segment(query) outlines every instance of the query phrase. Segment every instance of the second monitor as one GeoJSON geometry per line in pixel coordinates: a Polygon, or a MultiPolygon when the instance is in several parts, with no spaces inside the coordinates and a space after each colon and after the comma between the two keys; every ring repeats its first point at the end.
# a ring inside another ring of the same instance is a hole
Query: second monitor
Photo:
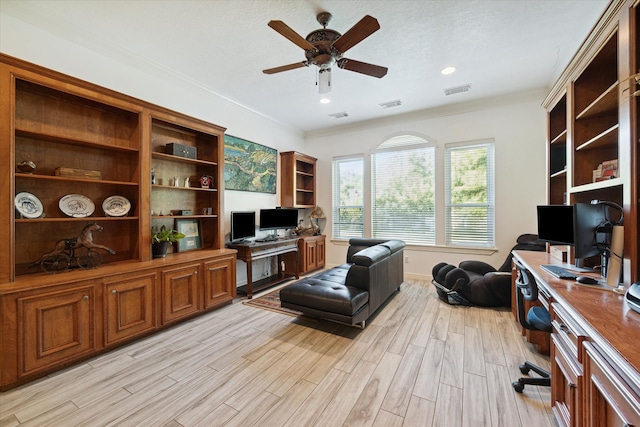
{"type": "Polygon", "coordinates": [[[259,213],[259,229],[265,231],[273,230],[273,234],[267,239],[273,239],[277,238],[277,230],[282,229],[286,230],[289,229],[295,229],[298,224],[298,209],[277,208],[275,209],[261,209],[259,213]]]}

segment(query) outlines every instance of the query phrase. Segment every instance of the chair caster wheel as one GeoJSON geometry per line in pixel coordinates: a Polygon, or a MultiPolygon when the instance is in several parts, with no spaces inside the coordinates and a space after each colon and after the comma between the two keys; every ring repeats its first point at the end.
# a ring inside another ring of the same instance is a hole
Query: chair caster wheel
{"type": "Polygon", "coordinates": [[[519,366],[519,368],[522,374],[526,375],[530,372],[530,368],[529,368],[524,364],[523,364],[519,366]]]}
{"type": "Polygon", "coordinates": [[[515,391],[519,393],[522,393],[524,389],[524,384],[523,384],[518,381],[516,381],[512,383],[512,385],[515,391]]]}

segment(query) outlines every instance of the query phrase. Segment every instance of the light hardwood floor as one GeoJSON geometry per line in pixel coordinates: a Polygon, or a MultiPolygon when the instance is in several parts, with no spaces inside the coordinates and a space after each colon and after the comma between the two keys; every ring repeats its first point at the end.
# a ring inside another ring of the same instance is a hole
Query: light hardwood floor
{"type": "Polygon", "coordinates": [[[236,303],[32,383],[0,394],[0,426],[196,426],[463,426],[554,426],[549,388],[527,386],[523,394],[514,393],[510,383],[521,375],[518,367],[526,358],[548,368],[548,357],[541,356],[523,340],[509,310],[455,307],[440,302],[430,282],[407,280],[399,292],[363,331],[326,321],[294,317],[236,303]]]}

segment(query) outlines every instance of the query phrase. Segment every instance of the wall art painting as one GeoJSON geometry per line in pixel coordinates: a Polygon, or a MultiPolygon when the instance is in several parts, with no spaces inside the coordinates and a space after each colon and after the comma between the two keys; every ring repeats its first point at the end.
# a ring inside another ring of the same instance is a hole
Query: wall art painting
{"type": "Polygon", "coordinates": [[[226,190],[234,190],[269,193],[276,194],[277,150],[262,145],[229,135],[225,135],[224,155],[225,159],[224,175],[225,187],[226,190]]]}

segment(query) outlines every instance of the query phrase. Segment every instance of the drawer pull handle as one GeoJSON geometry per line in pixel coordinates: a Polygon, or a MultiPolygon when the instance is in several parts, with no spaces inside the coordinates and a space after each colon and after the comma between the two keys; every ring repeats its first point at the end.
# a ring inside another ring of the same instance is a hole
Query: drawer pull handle
{"type": "Polygon", "coordinates": [[[570,332],[569,328],[565,325],[564,324],[560,324],[559,327],[560,330],[565,333],[569,334],[570,332]]]}
{"type": "Polygon", "coordinates": [[[84,301],[88,301],[89,300],[89,296],[88,295],[84,295],[83,298],[84,301]]]}
{"type": "Polygon", "coordinates": [[[111,292],[112,294],[116,294],[117,292],[114,288],[111,292]]]}

